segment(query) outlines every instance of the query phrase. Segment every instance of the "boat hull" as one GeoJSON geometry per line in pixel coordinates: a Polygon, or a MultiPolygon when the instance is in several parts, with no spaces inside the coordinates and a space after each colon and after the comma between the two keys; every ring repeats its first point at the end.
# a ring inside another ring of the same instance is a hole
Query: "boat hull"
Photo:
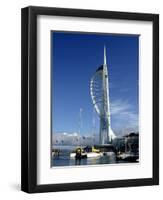
{"type": "MultiPolygon", "coordinates": [[[[100,157],[103,155],[100,153],[91,152],[87,153],[82,153],[80,157],[81,158],[91,158],[100,157]]],[[[76,153],[70,153],[70,158],[76,158],[76,156],[77,158],[76,153]]]]}

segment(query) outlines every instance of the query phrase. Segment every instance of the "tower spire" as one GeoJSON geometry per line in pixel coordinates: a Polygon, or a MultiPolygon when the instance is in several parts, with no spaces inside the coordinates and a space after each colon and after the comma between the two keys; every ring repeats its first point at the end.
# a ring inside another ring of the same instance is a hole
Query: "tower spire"
{"type": "Polygon", "coordinates": [[[108,64],[106,62],[106,48],[104,44],[104,65],[108,64]]]}

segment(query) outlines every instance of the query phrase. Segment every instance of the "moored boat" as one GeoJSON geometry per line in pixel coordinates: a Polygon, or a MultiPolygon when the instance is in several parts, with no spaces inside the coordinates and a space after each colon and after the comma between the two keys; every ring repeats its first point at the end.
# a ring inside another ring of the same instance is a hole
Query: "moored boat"
{"type": "Polygon", "coordinates": [[[136,162],[137,161],[139,157],[138,154],[136,154],[132,152],[126,152],[119,154],[116,156],[117,160],[121,160],[125,161],[136,162]]]}
{"type": "Polygon", "coordinates": [[[70,154],[70,158],[82,159],[83,158],[91,158],[100,157],[102,155],[100,151],[101,150],[99,150],[95,148],[93,147],[95,146],[88,146],[84,147],[78,147],[71,153],[70,154]]]}

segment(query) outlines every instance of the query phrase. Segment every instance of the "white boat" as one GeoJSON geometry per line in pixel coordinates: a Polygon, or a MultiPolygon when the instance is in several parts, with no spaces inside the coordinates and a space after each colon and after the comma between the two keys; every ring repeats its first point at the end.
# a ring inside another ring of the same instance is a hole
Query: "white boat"
{"type": "Polygon", "coordinates": [[[92,152],[88,152],[90,153],[87,153],[87,158],[91,158],[100,157],[103,155],[100,153],[92,152]]]}
{"type": "MultiPolygon", "coordinates": [[[[103,155],[100,153],[91,152],[87,153],[83,153],[81,154],[81,158],[91,158],[100,157],[103,155]]],[[[76,158],[76,153],[70,153],[70,158],[76,158]]]]}
{"type": "MultiPolygon", "coordinates": [[[[87,153],[81,153],[80,158],[86,158],[87,157],[87,153]]],[[[76,153],[70,153],[70,158],[76,158],[76,153]]]]}
{"type": "Polygon", "coordinates": [[[75,158],[76,154],[77,153],[70,153],[70,158],[75,158]]]}
{"type": "Polygon", "coordinates": [[[93,158],[103,156],[103,153],[102,153],[98,150],[93,147],[87,147],[83,148],[79,147],[77,148],[71,153],[70,154],[70,158],[93,158]]]}
{"type": "Polygon", "coordinates": [[[138,158],[139,160],[139,156],[138,155],[131,152],[125,152],[127,153],[122,153],[118,155],[117,154],[117,158],[118,160],[131,161],[132,162],[133,160],[133,162],[137,161],[138,158]]]}

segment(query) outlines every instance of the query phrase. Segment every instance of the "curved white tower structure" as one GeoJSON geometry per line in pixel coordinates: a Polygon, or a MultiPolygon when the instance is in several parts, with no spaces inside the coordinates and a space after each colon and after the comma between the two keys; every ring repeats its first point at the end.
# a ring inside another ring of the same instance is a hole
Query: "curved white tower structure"
{"type": "Polygon", "coordinates": [[[109,80],[107,67],[106,54],[106,49],[104,45],[104,63],[97,69],[95,74],[94,75],[91,80],[90,87],[90,91],[94,107],[96,111],[99,116],[100,120],[100,144],[106,144],[111,143],[112,140],[116,137],[111,128],[111,123],[110,116],[111,118],[110,111],[109,91],[109,80]]]}

